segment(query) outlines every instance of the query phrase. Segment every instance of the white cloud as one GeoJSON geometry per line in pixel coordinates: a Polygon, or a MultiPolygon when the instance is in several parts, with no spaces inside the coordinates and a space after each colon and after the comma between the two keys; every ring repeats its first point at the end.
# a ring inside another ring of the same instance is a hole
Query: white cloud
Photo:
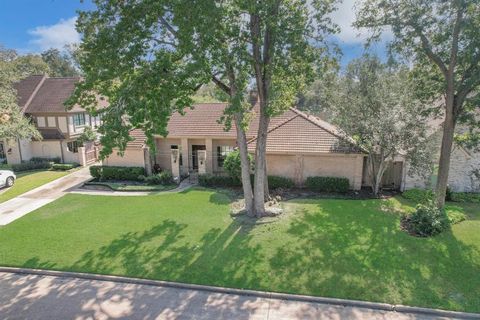
{"type": "Polygon", "coordinates": [[[39,26],[27,32],[34,37],[30,42],[41,50],[45,50],[51,48],[63,49],[66,44],[76,43],[80,42],[80,37],[79,33],[75,29],[76,16],[68,19],[62,19],[57,23],[53,25],[45,26],[39,26]]]}
{"type": "MultiPolygon", "coordinates": [[[[338,9],[334,12],[332,14],[333,21],[340,27],[340,33],[335,36],[340,40],[345,43],[351,44],[360,43],[364,42],[370,35],[367,29],[356,29],[353,25],[356,17],[355,14],[355,2],[360,2],[353,0],[344,0],[338,5],[338,9]]],[[[382,34],[382,40],[391,40],[391,31],[384,31],[382,34]]]]}

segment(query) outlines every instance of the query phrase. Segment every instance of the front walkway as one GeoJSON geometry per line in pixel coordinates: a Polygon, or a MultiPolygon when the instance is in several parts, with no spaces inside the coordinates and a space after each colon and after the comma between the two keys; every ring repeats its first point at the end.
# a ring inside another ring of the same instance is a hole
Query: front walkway
{"type": "Polygon", "coordinates": [[[120,319],[291,319],[390,319],[394,320],[413,319],[443,319],[419,314],[400,313],[363,308],[284,300],[196,290],[147,285],[51,276],[29,275],[0,272],[0,312],[2,319],[120,319]]]}
{"type": "Polygon", "coordinates": [[[74,188],[91,178],[88,167],[85,167],[65,176],[32,190],[0,204],[0,225],[6,225],[15,220],[61,197],[72,188],[74,188]]]}

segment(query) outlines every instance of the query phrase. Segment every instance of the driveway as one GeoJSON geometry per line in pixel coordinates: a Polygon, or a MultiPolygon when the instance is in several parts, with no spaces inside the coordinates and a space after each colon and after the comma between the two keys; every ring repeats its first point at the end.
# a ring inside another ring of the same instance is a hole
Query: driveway
{"type": "Polygon", "coordinates": [[[32,190],[0,204],[0,225],[6,225],[27,214],[63,196],[68,190],[77,186],[83,183],[87,180],[91,178],[88,167],[85,167],[70,174],[32,190]]]}
{"type": "Polygon", "coordinates": [[[401,313],[354,307],[347,307],[316,303],[312,303],[212,292],[197,290],[106,281],[39,275],[29,275],[0,272],[0,312],[2,319],[150,319],[318,319],[390,319],[394,320],[421,319],[441,319],[418,314],[401,313]]]}

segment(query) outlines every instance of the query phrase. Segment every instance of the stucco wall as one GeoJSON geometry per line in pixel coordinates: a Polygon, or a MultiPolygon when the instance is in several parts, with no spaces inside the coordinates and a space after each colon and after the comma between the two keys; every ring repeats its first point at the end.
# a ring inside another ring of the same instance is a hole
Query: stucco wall
{"type": "Polygon", "coordinates": [[[171,171],[171,145],[178,145],[179,148],[181,148],[181,139],[162,138],[158,138],[156,141],[156,147],[157,147],[155,156],[156,162],[160,167],[162,169],[171,171]]]}
{"type": "Polygon", "coordinates": [[[57,140],[53,141],[32,141],[31,143],[32,157],[38,157],[49,158],[60,157],[61,159],[62,153],[60,145],[60,142],[57,140]]]}
{"type": "Polygon", "coordinates": [[[114,166],[119,166],[134,167],[138,166],[141,167],[145,167],[144,154],[143,149],[139,148],[127,148],[123,156],[118,155],[116,149],[107,159],[103,160],[103,165],[114,166]]]}
{"type": "Polygon", "coordinates": [[[349,179],[351,188],[357,190],[361,188],[362,175],[363,171],[363,155],[350,155],[346,154],[330,155],[275,155],[269,154],[267,157],[267,166],[268,174],[288,177],[293,179],[299,185],[304,183],[307,177],[316,176],[345,177],[349,179]]]}

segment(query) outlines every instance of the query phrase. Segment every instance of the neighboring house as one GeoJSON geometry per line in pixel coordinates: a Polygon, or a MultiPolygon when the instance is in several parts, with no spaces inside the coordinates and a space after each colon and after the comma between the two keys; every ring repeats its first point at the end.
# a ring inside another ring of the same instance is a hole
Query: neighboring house
{"type": "MultiPolygon", "coordinates": [[[[351,188],[357,190],[361,188],[365,155],[350,138],[344,136],[333,125],[291,107],[285,114],[271,118],[267,143],[267,166],[268,174],[292,178],[299,185],[303,184],[306,178],[312,176],[324,176],[345,177],[349,179],[351,188]]],[[[168,123],[168,137],[156,136],[156,154],[150,154],[145,144],[145,135],[139,130],[132,130],[131,134],[134,140],[127,144],[127,149],[122,157],[114,152],[103,163],[107,165],[140,166],[148,168],[156,167],[162,170],[175,171],[175,166],[179,164],[179,174],[186,175],[192,172],[223,174],[223,162],[227,154],[237,146],[235,127],[227,132],[219,121],[227,104],[221,103],[198,104],[192,109],[185,110],[184,116],[174,112],[168,123]],[[179,157],[171,156],[178,153],[179,157]]],[[[247,133],[249,152],[254,152],[259,119],[254,116],[247,133]]]]}
{"type": "Polygon", "coordinates": [[[63,163],[82,163],[82,157],[86,156],[89,161],[96,160],[94,150],[87,150],[88,155],[79,154],[79,146],[77,139],[87,125],[95,129],[101,122],[100,117],[90,117],[86,111],[78,106],[70,110],[65,109],[64,103],[72,94],[76,84],[80,79],[76,77],[52,78],[41,75],[33,75],[15,84],[18,98],[18,104],[25,116],[30,118],[35,124],[43,139],[39,140],[0,141],[0,158],[5,158],[7,163],[14,164],[29,160],[34,157],[45,158],[60,158],[63,163]]]}
{"type": "MultiPolygon", "coordinates": [[[[468,150],[458,144],[454,143],[452,150],[450,163],[448,185],[451,190],[455,192],[480,192],[480,152],[468,150]]],[[[427,188],[434,189],[436,185],[438,166],[435,166],[433,172],[426,177],[405,175],[403,190],[415,188],[427,188]]],[[[441,142],[443,131],[441,120],[436,119],[435,121],[431,121],[430,125],[432,128],[432,141],[437,147],[434,159],[437,164],[440,153],[441,142]]],[[[466,130],[459,125],[455,132],[460,133],[466,130]]]]}

